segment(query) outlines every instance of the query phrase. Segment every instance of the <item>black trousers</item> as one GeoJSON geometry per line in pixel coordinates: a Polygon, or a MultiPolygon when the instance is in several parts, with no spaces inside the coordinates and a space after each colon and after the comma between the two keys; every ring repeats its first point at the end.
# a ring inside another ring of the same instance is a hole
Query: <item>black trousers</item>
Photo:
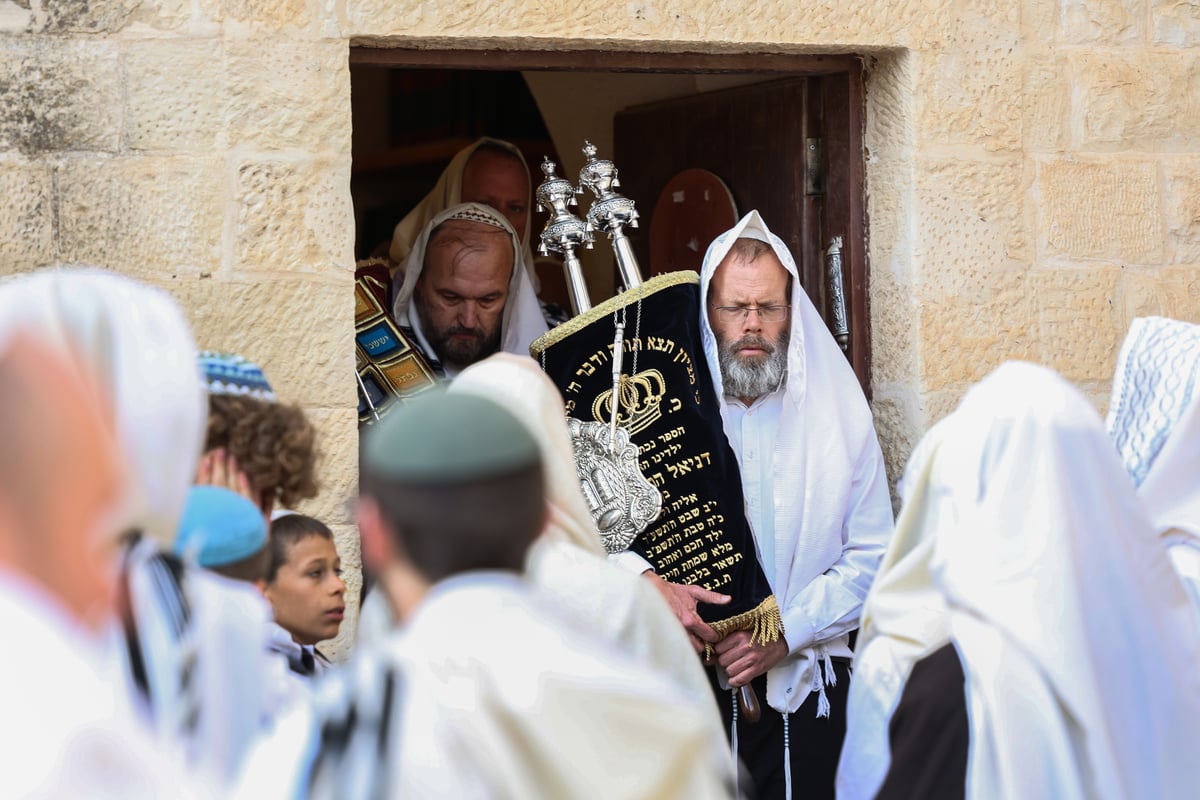
{"type": "MultiPolygon", "coordinates": [[[[826,686],[826,695],[831,707],[829,717],[817,718],[818,695],[814,691],[794,714],[787,715],[793,797],[807,800],[834,799],[837,766],[846,730],[846,707],[850,674],[848,662],[836,659],[833,663],[837,686],[826,686]]],[[[737,727],[740,758],[745,767],[740,789],[749,800],[781,800],[786,797],[784,762],[784,732],[783,715],[766,704],[766,675],[753,679],[751,684],[758,696],[762,714],[758,723],[748,723],[740,713],[737,727]],[[753,785],[747,785],[746,770],[753,785]]],[[[714,669],[708,669],[709,677],[714,689],[728,736],[732,717],[731,692],[719,688],[714,669]]]]}

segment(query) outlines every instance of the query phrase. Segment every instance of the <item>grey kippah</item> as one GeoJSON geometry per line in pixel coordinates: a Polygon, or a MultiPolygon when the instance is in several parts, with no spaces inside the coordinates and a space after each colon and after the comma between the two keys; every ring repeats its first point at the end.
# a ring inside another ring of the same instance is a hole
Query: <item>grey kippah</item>
{"type": "Polygon", "coordinates": [[[421,483],[457,482],[506,474],[540,463],[539,447],[533,436],[518,419],[494,402],[477,396],[433,390],[394,410],[367,432],[364,448],[364,468],[378,476],[421,483]]]}

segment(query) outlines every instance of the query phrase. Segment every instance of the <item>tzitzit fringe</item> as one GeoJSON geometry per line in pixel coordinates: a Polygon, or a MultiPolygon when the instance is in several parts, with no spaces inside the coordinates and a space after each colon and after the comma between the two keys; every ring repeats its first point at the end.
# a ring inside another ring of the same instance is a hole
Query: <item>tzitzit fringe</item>
{"type": "MultiPolygon", "coordinates": [[[[784,631],[781,613],[774,596],[770,595],[755,608],[732,617],[709,623],[716,633],[722,638],[735,631],[750,631],[751,644],[767,644],[780,640],[784,631]]],[[[712,658],[712,646],[706,642],[704,656],[707,661],[712,658]]]]}

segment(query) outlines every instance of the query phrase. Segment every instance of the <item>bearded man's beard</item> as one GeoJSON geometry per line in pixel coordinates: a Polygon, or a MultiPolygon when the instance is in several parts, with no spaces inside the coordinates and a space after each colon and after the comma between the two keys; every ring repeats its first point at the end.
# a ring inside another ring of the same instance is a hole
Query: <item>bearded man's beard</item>
{"type": "Polygon", "coordinates": [[[439,329],[432,324],[424,304],[414,295],[414,303],[420,316],[423,331],[430,345],[441,362],[457,368],[464,368],[500,351],[500,324],[496,325],[490,333],[482,327],[471,328],[455,325],[439,329]]]}
{"type": "Polygon", "coordinates": [[[723,383],[723,389],[726,395],[741,398],[756,398],[774,391],[781,385],[785,374],[789,331],[785,329],[774,343],[759,335],[749,334],[731,342],[718,339],[718,357],[723,383]],[[744,347],[754,347],[762,349],[764,354],[755,356],[742,356],[737,352],[744,347]]]}

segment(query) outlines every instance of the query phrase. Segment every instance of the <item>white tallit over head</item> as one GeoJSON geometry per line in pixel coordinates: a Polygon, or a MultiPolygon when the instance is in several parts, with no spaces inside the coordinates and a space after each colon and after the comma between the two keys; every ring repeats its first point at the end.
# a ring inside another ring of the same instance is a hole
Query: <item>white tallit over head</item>
{"type": "Polygon", "coordinates": [[[955,414],[954,431],[938,448],[939,473],[948,477],[946,523],[939,526],[930,571],[947,604],[952,637],[964,668],[971,741],[967,797],[1192,798],[1200,781],[1200,760],[1178,757],[1179,744],[1200,738],[1200,638],[1190,624],[1189,602],[1092,406],[1052,370],[1023,363],[1008,363],[968,392],[955,414]]]}
{"type": "Polygon", "coordinates": [[[1200,539],[1200,347],[1200,326],[1160,317],[1135,319],[1125,339],[1117,364],[1107,426],[1124,463],[1160,532],[1178,530],[1200,539]]]}
{"type": "Polygon", "coordinates": [[[546,530],[530,550],[525,571],[532,583],[552,598],[555,606],[565,611],[578,626],[616,644],[668,677],[695,697],[718,739],[723,736],[707,678],[682,629],[656,589],[647,580],[608,563],[596,527],[583,496],[566,422],[564,402],[557,388],[531,358],[499,353],[464,370],[451,384],[449,391],[473,393],[501,405],[525,425],[538,441],[542,456],[549,513],[546,530]]]}
{"type": "MultiPolygon", "coordinates": [[[[769,576],[788,632],[789,604],[841,558],[848,531],[846,522],[854,512],[873,521],[884,536],[891,533],[892,511],[882,474],[882,459],[869,407],[852,369],[802,287],[794,259],[781,239],[771,233],[757,211],[751,211],[733,228],[717,237],[707,249],[701,271],[700,323],[703,349],[722,410],[727,405],[718,358],[718,345],[707,314],[708,296],[714,273],[738,237],[766,241],[791,277],[791,319],[785,391],[774,458],[776,563],[777,576],[769,576]],[[866,462],[878,462],[879,491],[864,497],[854,509],[854,480],[866,462]]],[[[795,711],[808,695],[806,691],[785,692],[805,681],[816,663],[813,652],[807,650],[792,654],[767,675],[767,701],[774,709],[795,711]]],[[[793,617],[792,625],[812,624],[793,617]]]]}
{"type": "Polygon", "coordinates": [[[902,504],[894,535],[881,562],[877,576],[863,607],[847,706],[847,733],[838,767],[837,790],[839,799],[873,798],[881,786],[890,762],[888,724],[914,663],[946,643],[949,637],[948,612],[942,594],[933,583],[929,565],[939,529],[953,521],[944,462],[936,458],[939,449],[952,434],[955,419],[952,414],[930,429],[912,452],[900,486],[902,504]]]}
{"type": "Polygon", "coordinates": [[[430,234],[441,224],[449,220],[460,220],[494,226],[506,232],[513,243],[514,260],[508,295],[502,317],[501,328],[501,349],[505,352],[521,355],[528,355],[530,344],[548,329],[530,274],[521,256],[521,246],[512,227],[502,214],[487,206],[476,203],[467,203],[453,206],[433,216],[417,237],[408,260],[403,282],[395,298],[393,312],[398,325],[412,327],[417,333],[419,338],[424,339],[413,297],[424,266],[425,254],[430,234]]]}
{"type": "Polygon", "coordinates": [[[184,317],[175,301],[166,293],[110,272],[87,269],[46,270],[6,282],[0,296],[0,327],[20,325],[81,360],[94,374],[113,409],[119,445],[130,469],[134,494],[119,534],[135,528],[169,546],[198,464],[207,417],[207,398],[196,362],[196,346],[184,317]]]}
{"type": "MultiPolygon", "coordinates": [[[[440,176],[434,187],[417,206],[404,217],[395,227],[389,253],[391,260],[397,264],[405,264],[415,245],[415,241],[431,220],[445,210],[463,202],[461,191],[462,180],[468,161],[482,145],[490,145],[502,148],[519,160],[527,176],[529,171],[523,155],[519,149],[507,141],[486,137],[482,137],[456,154],[440,176]]],[[[529,243],[532,219],[530,200],[532,189],[527,197],[527,222],[521,244],[522,258],[528,269],[532,269],[533,259],[529,243]]]]}

